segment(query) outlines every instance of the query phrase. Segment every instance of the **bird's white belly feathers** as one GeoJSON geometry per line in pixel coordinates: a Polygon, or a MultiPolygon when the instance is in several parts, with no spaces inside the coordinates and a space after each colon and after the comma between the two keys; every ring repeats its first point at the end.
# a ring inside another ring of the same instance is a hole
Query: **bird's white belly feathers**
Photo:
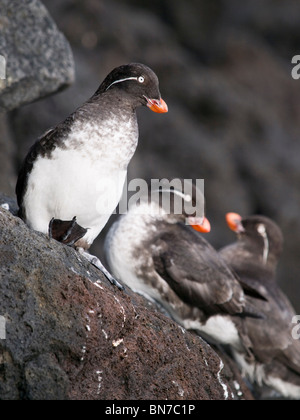
{"type": "Polygon", "coordinates": [[[51,152],[51,156],[37,157],[28,179],[27,188],[24,198],[24,206],[26,210],[26,221],[31,228],[48,234],[49,221],[53,218],[63,220],[71,220],[76,216],[78,225],[89,230],[83,238],[90,245],[105,226],[109,218],[116,208],[121,198],[127,173],[127,167],[135,151],[138,140],[138,130],[135,115],[130,115],[129,119],[125,116],[119,120],[112,116],[106,123],[104,127],[90,122],[79,121],[73,125],[72,129],[62,145],[51,152]]]}
{"type": "Polygon", "coordinates": [[[27,190],[24,201],[26,208],[26,222],[34,229],[47,234],[50,220],[54,218],[62,220],[72,220],[76,215],[78,224],[85,228],[89,229],[85,238],[91,244],[101,231],[117,206],[122,194],[127,171],[112,167],[109,162],[102,162],[92,161],[75,150],[57,150],[50,159],[43,158],[36,161],[28,181],[27,190]]]}

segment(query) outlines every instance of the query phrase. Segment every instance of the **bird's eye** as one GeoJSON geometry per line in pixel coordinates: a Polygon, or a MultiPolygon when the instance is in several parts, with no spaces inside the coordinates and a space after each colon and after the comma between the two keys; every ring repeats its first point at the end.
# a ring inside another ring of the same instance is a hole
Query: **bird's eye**
{"type": "Polygon", "coordinates": [[[142,76],[141,75],[138,79],[138,82],[142,84],[143,83],[145,82],[145,78],[142,76]]]}

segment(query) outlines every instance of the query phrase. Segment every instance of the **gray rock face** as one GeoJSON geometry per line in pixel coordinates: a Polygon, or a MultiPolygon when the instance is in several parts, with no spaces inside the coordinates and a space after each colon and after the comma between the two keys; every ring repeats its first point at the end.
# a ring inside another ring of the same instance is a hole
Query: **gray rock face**
{"type": "Polygon", "coordinates": [[[201,339],[184,330],[160,313],[144,299],[128,290],[124,293],[110,286],[98,271],[71,249],[28,229],[24,223],[6,210],[8,204],[15,209],[13,201],[1,195],[0,203],[0,400],[15,399],[43,400],[56,399],[96,400],[101,399],[197,399],[202,400],[215,399],[253,399],[237,371],[201,339]]]}
{"type": "Polygon", "coordinates": [[[38,0],[0,0],[1,15],[0,20],[0,30],[1,34],[0,41],[0,111],[8,111],[48,95],[72,83],[74,79],[74,66],[72,53],[69,45],[62,33],[58,30],[47,10],[38,0]]]}
{"type": "Polygon", "coordinates": [[[16,148],[14,140],[11,134],[11,132],[7,117],[5,114],[0,114],[0,191],[7,194],[12,195],[14,194],[17,176],[16,178],[16,174],[15,161],[16,153],[16,148]]]}

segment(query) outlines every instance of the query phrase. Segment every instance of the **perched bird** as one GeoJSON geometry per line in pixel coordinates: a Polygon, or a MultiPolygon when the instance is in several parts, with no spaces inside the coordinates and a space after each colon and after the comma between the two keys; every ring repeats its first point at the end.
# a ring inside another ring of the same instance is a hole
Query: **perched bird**
{"type": "Polygon", "coordinates": [[[247,302],[247,297],[242,285],[237,278],[219,256],[217,252],[198,232],[208,232],[211,228],[203,213],[197,216],[184,212],[185,204],[194,201],[194,192],[192,197],[181,190],[172,189],[168,191],[164,188],[164,193],[168,193],[171,200],[182,201],[182,213],[166,212],[159,201],[145,201],[138,207],[133,207],[114,224],[108,233],[105,246],[106,256],[113,273],[117,278],[126,284],[134,291],[144,295],[150,300],[154,301],[168,313],[174,320],[187,329],[197,330],[203,336],[213,342],[233,345],[240,349],[244,349],[244,340],[231,317],[256,316],[247,302]]]}
{"type": "Polygon", "coordinates": [[[293,338],[292,331],[294,326],[292,321],[296,314],[288,299],[279,288],[276,281],[276,270],[283,248],[283,236],[279,227],[271,220],[262,216],[255,216],[244,218],[234,212],[226,215],[228,226],[237,233],[237,241],[220,251],[220,255],[245,283],[265,297],[265,302],[252,299],[252,305],[264,316],[260,319],[244,318],[242,322],[245,331],[250,341],[253,355],[252,359],[242,352],[233,350],[234,356],[246,376],[259,388],[266,386],[276,391],[285,398],[300,399],[300,341],[293,338]]]}
{"type": "Polygon", "coordinates": [[[158,79],[155,73],[145,65],[134,63],[116,68],[108,75],[94,95],[64,121],[48,131],[38,140],[30,150],[20,171],[17,183],[16,190],[19,207],[19,215],[32,229],[45,233],[67,245],[74,246],[90,261],[105,273],[111,282],[116,283],[97,258],[90,255],[87,251],[104,227],[120,201],[129,163],[135,152],[138,141],[138,129],[136,109],[141,106],[148,106],[153,112],[164,113],[168,111],[167,105],[161,98],[158,79]]]}

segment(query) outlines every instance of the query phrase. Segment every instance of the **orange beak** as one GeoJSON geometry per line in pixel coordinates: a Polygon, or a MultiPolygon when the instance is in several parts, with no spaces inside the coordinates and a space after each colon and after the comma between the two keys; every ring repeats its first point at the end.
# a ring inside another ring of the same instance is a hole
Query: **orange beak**
{"type": "Polygon", "coordinates": [[[168,111],[168,106],[164,100],[162,99],[158,100],[154,99],[150,99],[146,98],[147,100],[147,105],[150,109],[152,111],[158,113],[167,113],[168,111]]]}
{"type": "Polygon", "coordinates": [[[211,232],[211,225],[208,219],[206,218],[205,217],[202,224],[192,224],[191,227],[198,232],[203,233],[207,233],[211,232]]]}
{"type": "Polygon", "coordinates": [[[242,225],[242,218],[239,214],[235,213],[227,213],[226,216],[226,221],[228,225],[229,228],[233,231],[237,233],[240,233],[244,231],[244,229],[242,225]]]}

